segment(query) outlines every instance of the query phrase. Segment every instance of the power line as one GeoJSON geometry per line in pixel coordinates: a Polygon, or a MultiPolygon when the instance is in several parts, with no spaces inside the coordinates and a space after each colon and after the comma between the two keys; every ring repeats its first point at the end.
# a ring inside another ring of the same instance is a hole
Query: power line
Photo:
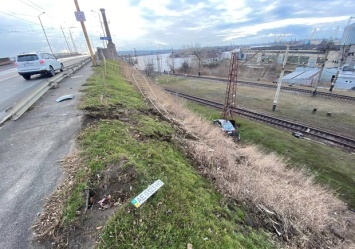
{"type": "Polygon", "coordinates": [[[40,25],[40,24],[33,22],[23,18],[18,17],[14,15],[9,14],[2,11],[0,11],[0,13],[2,13],[9,16],[14,17],[18,19],[24,20],[24,21],[38,25],[40,25]]]}
{"type": "Polygon", "coordinates": [[[31,17],[36,17],[36,15],[31,15],[19,13],[13,12],[11,10],[11,13],[17,15],[21,15],[31,17]]]}
{"type": "Polygon", "coordinates": [[[31,5],[27,3],[22,0],[20,0],[21,2],[36,10],[37,11],[43,11],[43,9],[40,9],[36,7],[34,7],[31,5]]]}
{"type": "Polygon", "coordinates": [[[44,11],[44,9],[36,4],[29,0],[26,0],[39,8],[44,11]]]}
{"type": "MultiPolygon", "coordinates": [[[[27,3],[22,0],[20,0],[21,2],[25,4],[38,11],[43,11],[45,10],[41,7],[32,2],[33,1],[28,0],[26,0],[32,4],[32,5],[31,5],[27,3]],[[33,5],[37,7],[35,7],[31,6],[33,5]]],[[[52,19],[56,20],[56,19],[47,13],[44,14],[52,19]]]]}
{"type": "MultiPolygon", "coordinates": [[[[20,17],[7,13],[6,13],[2,11],[0,11],[0,13],[2,13],[9,16],[25,21],[29,23],[30,23],[40,26],[40,24],[35,22],[30,21],[26,19],[20,17]]],[[[55,28],[47,26],[43,26],[47,29],[50,30],[52,29],[53,30],[55,29],[59,31],[61,29],[59,28],[55,28]]]]}
{"type": "MultiPolygon", "coordinates": [[[[0,30],[4,32],[3,33],[13,34],[14,33],[33,33],[31,34],[41,33],[44,31],[40,30],[15,30],[17,29],[9,30],[2,29],[0,30]]],[[[59,30],[53,29],[51,30],[45,30],[50,34],[58,34],[59,32],[59,30]]]]}

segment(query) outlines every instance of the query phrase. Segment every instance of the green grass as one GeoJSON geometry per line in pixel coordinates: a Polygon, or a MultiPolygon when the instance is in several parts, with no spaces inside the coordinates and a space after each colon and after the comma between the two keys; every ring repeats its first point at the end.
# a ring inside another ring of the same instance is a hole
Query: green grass
{"type": "MultiPolygon", "coordinates": [[[[103,125],[94,132],[92,138],[97,137],[104,130],[108,140],[114,136],[118,136],[115,147],[107,148],[106,142],[102,141],[102,146],[106,147],[107,155],[99,154],[105,157],[107,161],[114,160],[113,155],[118,159],[125,157],[134,165],[139,175],[131,197],[135,196],[156,180],[161,179],[165,185],[158,192],[139,208],[135,208],[132,204],[126,203],[115,215],[110,221],[102,235],[103,241],[100,248],[109,248],[119,245],[123,248],[185,248],[187,243],[193,244],[195,248],[216,248],[220,246],[224,248],[239,248],[246,247],[253,248],[268,247],[266,236],[259,232],[252,231],[246,235],[236,233],[235,230],[244,231],[238,223],[242,222],[242,217],[239,217],[237,212],[232,212],[225,207],[221,205],[223,198],[208,181],[199,175],[177,146],[171,143],[163,142],[150,138],[144,141],[140,141],[131,137],[131,131],[127,131],[127,125],[118,121],[112,121],[103,125]]],[[[146,134],[150,134],[154,127],[163,125],[158,121],[151,120],[137,125],[146,134]]],[[[170,130],[168,124],[165,130],[170,130]]],[[[92,157],[98,156],[91,153],[92,157]]]]}
{"type": "MultiPolygon", "coordinates": [[[[355,207],[355,155],[346,152],[338,148],[335,148],[303,139],[294,138],[291,133],[252,121],[241,117],[236,117],[237,123],[241,123],[241,131],[242,143],[256,145],[266,152],[275,152],[289,160],[289,165],[296,167],[304,167],[314,174],[317,181],[330,187],[337,192],[341,199],[353,207],[355,207]]],[[[220,117],[220,111],[203,106],[188,102],[188,107],[210,120],[220,117]]]]}
{"type": "MultiPolygon", "coordinates": [[[[124,158],[128,164],[133,166],[137,175],[136,181],[132,183],[132,190],[129,201],[156,180],[161,179],[165,185],[151,197],[138,209],[128,202],[121,206],[102,231],[100,248],[185,248],[189,242],[196,248],[272,248],[268,234],[260,230],[254,230],[244,224],[245,212],[234,204],[231,209],[228,203],[209,181],[202,177],[185,156],[179,145],[173,142],[169,142],[161,138],[173,137],[175,132],[171,125],[161,120],[147,111],[146,105],[135,91],[132,86],[116,77],[108,77],[106,84],[106,93],[104,102],[100,100],[103,93],[100,67],[88,82],[81,106],[89,115],[97,117],[97,121],[83,130],[79,137],[79,143],[81,147],[84,161],[92,176],[110,166],[119,162],[124,158]],[[125,109],[131,122],[123,122],[105,113],[113,113],[115,109],[125,109]]],[[[77,187],[67,202],[65,213],[65,220],[73,222],[75,212],[84,202],[82,193],[89,179],[81,176],[75,182],[77,187]]]]}
{"type": "MultiPolygon", "coordinates": [[[[113,107],[122,106],[122,108],[127,108],[132,110],[137,109],[141,110],[146,108],[146,104],[141,100],[140,94],[136,91],[132,85],[125,84],[123,79],[109,75],[107,76],[106,80],[104,80],[101,68],[97,68],[95,74],[91,77],[89,79],[86,84],[85,95],[80,104],[80,109],[94,109],[107,108],[107,106],[113,107]]],[[[109,72],[114,70],[108,70],[109,72]]]]}

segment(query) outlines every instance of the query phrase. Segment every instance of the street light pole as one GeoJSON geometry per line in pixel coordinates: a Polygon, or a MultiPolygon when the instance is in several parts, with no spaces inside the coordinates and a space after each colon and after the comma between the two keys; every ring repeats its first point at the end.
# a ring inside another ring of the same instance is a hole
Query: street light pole
{"type": "Polygon", "coordinates": [[[71,31],[71,28],[76,28],[74,27],[69,27],[69,31],[72,42],[73,43],[74,51],[75,52],[77,53],[78,52],[77,49],[76,45],[75,45],[71,31]]]}
{"type": "Polygon", "coordinates": [[[275,111],[278,103],[278,100],[280,92],[283,79],[285,68],[287,61],[289,49],[290,46],[288,44],[287,47],[286,51],[284,55],[282,68],[279,79],[278,80],[276,92],[273,104],[272,111],[275,111]]]}
{"type": "MultiPolygon", "coordinates": [[[[106,36],[105,33],[103,26],[103,23],[101,19],[100,13],[97,12],[93,10],[90,10],[93,12],[97,14],[98,14],[99,19],[101,27],[103,34],[103,36],[106,36]]],[[[106,48],[104,39],[102,42],[103,42],[103,47],[106,48]]]]}
{"type": "Polygon", "coordinates": [[[69,44],[63,30],[62,26],[60,26],[64,37],[65,41],[67,45],[68,50],[70,54],[71,55],[72,55],[71,48],[70,50],[69,44]]]}
{"type": "Polygon", "coordinates": [[[54,54],[51,47],[48,39],[44,28],[42,23],[40,17],[43,13],[44,14],[46,13],[44,12],[39,15],[38,16],[42,29],[46,38],[47,42],[52,54],[54,55],[54,54]]]}

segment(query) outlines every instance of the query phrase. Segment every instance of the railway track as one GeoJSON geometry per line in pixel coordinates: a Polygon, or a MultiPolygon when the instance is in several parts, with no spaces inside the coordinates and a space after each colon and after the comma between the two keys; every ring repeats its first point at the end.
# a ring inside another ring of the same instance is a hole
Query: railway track
{"type": "MultiPolygon", "coordinates": [[[[317,91],[317,96],[319,96],[337,99],[347,101],[354,101],[355,103],[355,97],[344,95],[325,92],[317,91]]],[[[249,85],[257,87],[262,87],[267,88],[276,89],[277,85],[271,85],[262,83],[243,81],[238,81],[238,84],[249,85]]],[[[282,85],[281,90],[297,92],[311,95],[313,92],[312,90],[296,88],[294,87],[289,87],[283,86],[282,85]]],[[[223,78],[210,77],[206,76],[200,76],[188,75],[185,77],[195,78],[225,82],[227,82],[227,79],[223,78]]],[[[185,76],[182,74],[174,74],[172,75],[179,76],[185,76]]]]}
{"type": "MultiPolygon", "coordinates": [[[[305,137],[310,137],[314,138],[318,140],[324,141],[330,144],[339,146],[350,150],[355,152],[355,139],[350,138],[343,136],[343,135],[317,128],[307,124],[303,124],[296,122],[288,120],[277,118],[263,114],[255,112],[240,108],[237,108],[233,110],[236,114],[244,116],[257,121],[266,123],[275,126],[284,128],[293,132],[299,132],[303,133],[305,137]]],[[[176,96],[184,98],[204,105],[213,107],[219,109],[223,109],[223,104],[211,101],[193,96],[167,89],[164,89],[168,92],[176,96]]]]}

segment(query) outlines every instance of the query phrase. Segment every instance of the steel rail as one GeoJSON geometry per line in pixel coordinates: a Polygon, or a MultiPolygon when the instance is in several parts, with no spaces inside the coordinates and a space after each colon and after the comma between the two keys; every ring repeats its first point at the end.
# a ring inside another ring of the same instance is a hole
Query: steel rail
{"type": "MultiPolygon", "coordinates": [[[[312,126],[307,124],[303,124],[296,122],[284,119],[274,117],[267,115],[244,109],[240,108],[235,108],[233,111],[238,114],[259,121],[264,122],[269,124],[287,129],[292,131],[296,131],[301,132],[306,136],[314,137],[321,140],[353,150],[355,150],[355,139],[343,136],[342,134],[338,134],[333,132],[318,128],[312,126]]],[[[223,104],[211,101],[179,92],[168,89],[164,89],[168,92],[176,96],[181,97],[205,105],[213,107],[219,109],[223,109],[223,104]]]]}
{"type": "MultiPolygon", "coordinates": [[[[344,95],[317,91],[317,95],[319,96],[333,98],[341,100],[351,101],[355,101],[355,97],[351,96],[344,95]]],[[[176,74],[170,74],[176,76],[180,76],[192,78],[196,78],[210,80],[225,82],[227,82],[227,79],[223,78],[216,77],[200,76],[190,75],[178,74],[174,73],[176,74]]],[[[258,87],[271,88],[276,88],[276,85],[271,85],[263,83],[244,81],[238,81],[239,84],[249,85],[258,87]]],[[[299,92],[311,95],[313,92],[312,90],[302,89],[294,87],[292,87],[282,86],[281,89],[287,91],[299,92]]]]}

